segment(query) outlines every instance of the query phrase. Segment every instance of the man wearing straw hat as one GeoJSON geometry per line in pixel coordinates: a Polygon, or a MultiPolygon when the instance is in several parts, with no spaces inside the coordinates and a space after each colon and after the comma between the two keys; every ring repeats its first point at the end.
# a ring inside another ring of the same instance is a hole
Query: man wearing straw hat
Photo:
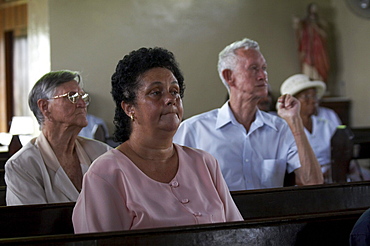
{"type": "Polygon", "coordinates": [[[301,105],[300,116],[304,126],[304,130],[323,172],[325,181],[330,184],[331,180],[330,176],[331,172],[331,139],[336,130],[336,126],[331,121],[315,116],[319,101],[324,94],[326,89],[325,83],[321,81],[311,81],[307,75],[301,74],[296,74],[286,79],[282,84],[280,88],[281,94],[290,94],[299,100],[301,105]]]}

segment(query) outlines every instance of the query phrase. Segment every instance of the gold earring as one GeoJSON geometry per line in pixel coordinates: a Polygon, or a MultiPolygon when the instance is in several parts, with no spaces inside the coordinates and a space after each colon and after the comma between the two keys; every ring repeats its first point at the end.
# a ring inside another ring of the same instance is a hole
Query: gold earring
{"type": "Polygon", "coordinates": [[[134,120],[134,114],[131,114],[130,116],[132,123],[134,120]]]}

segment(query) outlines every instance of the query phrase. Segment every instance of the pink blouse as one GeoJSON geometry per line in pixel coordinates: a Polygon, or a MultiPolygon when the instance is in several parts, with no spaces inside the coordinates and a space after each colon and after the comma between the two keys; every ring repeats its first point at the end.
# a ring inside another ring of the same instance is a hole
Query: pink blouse
{"type": "Polygon", "coordinates": [[[154,180],[145,175],[128,157],[116,149],[109,151],[98,158],[91,166],[83,179],[83,187],[73,212],[73,222],[75,233],[82,233],[127,230],[209,223],[213,223],[244,220],[233,201],[215,158],[206,152],[174,144],[179,158],[179,165],[177,174],[170,183],[162,183],[154,180]]]}

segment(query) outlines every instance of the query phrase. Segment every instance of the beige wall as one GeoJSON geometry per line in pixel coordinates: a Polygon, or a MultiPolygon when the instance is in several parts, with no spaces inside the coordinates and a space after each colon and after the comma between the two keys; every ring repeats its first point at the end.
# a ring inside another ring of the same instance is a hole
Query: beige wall
{"type": "Polygon", "coordinates": [[[370,126],[370,50],[369,46],[370,42],[370,18],[367,19],[359,17],[353,14],[345,4],[346,1],[334,1],[335,18],[338,34],[338,83],[343,84],[343,94],[352,100],[351,120],[355,126],[370,126]]]}
{"type": "MultiPolygon", "coordinates": [[[[301,17],[305,15],[306,7],[311,1],[302,0],[296,1],[284,0],[131,0],[49,0],[49,11],[51,58],[51,69],[71,69],[81,71],[85,81],[85,88],[93,97],[93,101],[89,107],[90,112],[105,119],[109,124],[111,134],[113,130],[114,105],[110,95],[110,78],[119,59],[132,50],[145,46],[163,46],[174,52],[184,73],[187,87],[184,100],[185,118],[220,106],[224,103],[227,93],[218,76],[216,68],[218,52],[230,42],[247,37],[254,39],[260,43],[262,51],[268,62],[269,81],[276,96],[279,91],[279,86],[284,79],[293,74],[299,72],[299,68],[292,24],[292,16],[297,15],[301,17]]],[[[316,1],[320,7],[320,13],[331,25],[336,51],[333,55],[335,61],[334,68],[338,71],[335,76],[336,84],[329,84],[333,95],[350,97],[353,101],[352,125],[369,125],[368,112],[364,108],[368,106],[370,98],[366,96],[370,86],[365,79],[370,76],[368,67],[370,56],[366,44],[370,43],[370,37],[365,30],[370,30],[370,20],[361,19],[350,12],[343,1],[322,0],[316,1]]]]}

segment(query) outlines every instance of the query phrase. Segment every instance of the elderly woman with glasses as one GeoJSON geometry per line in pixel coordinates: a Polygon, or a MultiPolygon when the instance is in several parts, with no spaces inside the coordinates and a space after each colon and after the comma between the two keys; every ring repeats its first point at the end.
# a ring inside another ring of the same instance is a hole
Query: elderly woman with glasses
{"type": "Polygon", "coordinates": [[[29,95],[29,106],[40,125],[41,131],[40,135],[32,140],[24,146],[5,163],[5,179],[7,187],[6,196],[7,205],[18,205],[72,202],[76,201],[82,187],[82,178],[93,161],[99,156],[112,148],[104,143],[77,136],[81,129],[87,125],[86,113],[90,98],[80,86],[80,75],[76,72],[64,70],[47,73],[37,81],[29,95]]]}
{"type": "Polygon", "coordinates": [[[326,89],[325,83],[321,81],[311,81],[307,75],[301,74],[297,74],[290,77],[284,81],[280,88],[281,94],[290,94],[299,100],[300,104],[300,115],[305,129],[305,133],[308,139],[320,165],[324,175],[324,179],[326,183],[331,183],[331,139],[336,130],[336,126],[329,120],[318,117],[315,115],[319,101],[324,94],[326,89]]]}

